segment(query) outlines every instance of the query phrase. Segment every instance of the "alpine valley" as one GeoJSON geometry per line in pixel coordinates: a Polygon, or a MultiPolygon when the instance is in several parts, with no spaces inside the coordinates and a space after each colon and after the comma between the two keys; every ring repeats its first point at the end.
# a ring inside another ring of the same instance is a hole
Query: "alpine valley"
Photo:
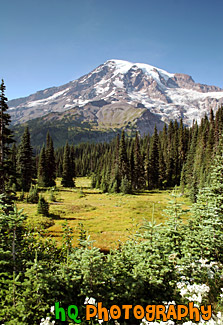
{"type": "Polygon", "coordinates": [[[183,118],[184,125],[191,126],[194,120],[200,121],[205,114],[209,115],[210,109],[215,112],[223,103],[223,89],[218,87],[195,83],[191,76],[179,73],[169,73],[161,69],[145,64],[135,63],[119,60],[109,60],[88,74],[80,78],[59,87],[54,87],[43,90],[24,98],[15,99],[8,102],[12,123],[16,138],[20,137],[24,129],[24,125],[28,125],[32,136],[33,147],[41,146],[45,139],[47,131],[49,131],[56,146],[64,145],[67,140],[75,144],[88,141],[106,141],[111,139],[117,132],[124,128],[129,135],[137,130],[142,134],[153,133],[155,124],[158,130],[162,129],[164,124],[172,120],[183,118]]]}

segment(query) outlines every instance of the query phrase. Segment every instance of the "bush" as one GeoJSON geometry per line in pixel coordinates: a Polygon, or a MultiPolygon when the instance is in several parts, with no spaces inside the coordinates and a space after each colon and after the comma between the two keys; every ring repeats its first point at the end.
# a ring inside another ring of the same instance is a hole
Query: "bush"
{"type": "Polygon", "coordinates": [[[28,195],[27,200],[27,202],[32,203],[38,203],[39,200],[38,187],[37,185],[31,185],[28,195]]]}
{"type": "Polygon", "coordinates": [[[57,200],[56,193],[54,192],[56,192],[54,187],[50,189],[49,194],[49,200],[52,202],[56,202],[57,200]]]}
{"type": "Polygon", "coordinates": [[[49,215],[49,206],[48,202],[43,198],[45,197],[40,196],[39,198],[37,210],[37,213],[44,216],[48,217],[49,215]]]}
{"type": "Polygon", "coordinates": [[[39,218],[30,218],[28,217],[26,221],[26,226],[28,226],[28,228],[39,232],[52,226],[56,224],[55,223],[54,220],[48,217],[46,217],[41,215],[37,217],[39,218]]]}

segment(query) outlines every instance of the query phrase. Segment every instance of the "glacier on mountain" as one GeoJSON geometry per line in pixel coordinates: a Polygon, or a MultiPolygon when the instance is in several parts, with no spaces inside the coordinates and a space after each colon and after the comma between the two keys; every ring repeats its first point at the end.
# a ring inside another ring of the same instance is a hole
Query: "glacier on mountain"
{"type": "MultiPolygon", "coordinates": [[[[103,109],[103,105],[109,104],[109,109],[120,107],[124,110],[125,105],[130,105],[136,110],[140,107],[148,110],[153,114],[157,115],[160,120],[168,123],[172,119],[178,118],[178,121],[181,117],[186,125],[191,125],[194,119],[200,120],[205,114],[209,114],[211,108],[215,111],[219,106],[223,104],[223,90],[214,86],[202,85],[194,82],[190,76],[178,73],[170,73],[162,69],[147,64],[139,63],[132,63],[127,61],[114,59],[107,61],[88,74],[78,79],[59,87],[55,87],[40,91],[27,97],[13,100],[8,102],[13,123],[16,124],[22,123],[37,117],[41,117],[49,113],[54,113],[63,112],[71,109],[75,107],[85,107],[89,103],[93,103],[94,107],[98,105],[100,109],[103,109]]],[[[108,106],[106,106],[106,114],[109,114],[108,110],[108,106]]]]}

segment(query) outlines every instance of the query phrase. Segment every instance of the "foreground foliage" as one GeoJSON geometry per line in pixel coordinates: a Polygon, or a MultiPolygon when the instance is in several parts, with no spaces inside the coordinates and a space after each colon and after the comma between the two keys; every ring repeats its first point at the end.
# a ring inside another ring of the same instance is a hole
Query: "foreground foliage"
{"type": "MultiPolygon", "coordinates": [[[[1,324],[33,325],[54,323],[50,318],[50,307],[58,302],[66,309],[71,305],[77,305],[83,325],[88,323],[85,319],[85,303],[89,296],[94,303],[101,301],[108,309],[112,305],[141,305],[168,304],[172,301],[177,304],[184,304],[192,300],[199,306],[203,304],[211,304],[214,312],[213,317],[209,324],[221,322],[217,314],[222,307],[223,268],[223,151],[221,140],[223,108],[219,109],[214,120],[212,113],[209,121],[206,116],[199,127],[195,124],[190,131],[185,129],[182,124],[172,123],[158,136],[156,129],[152,138],[145,138],[140,141],[137,133],[135,140],[126,142],[124,133],[111,145],[101,145],[94,155],[82,159],[83,165],[91,163],[87,168],[82,168],[82,172],[91,171],[95,168],[94,186],[99,187],[104,191],[128,193],[146,187],[151,188],[171,186],[179,184],[181,175],[181,186],[188,185],[195,202],[190,218],[186,224],[182,222],[184,211],[177,201],[174,193],[168,209],[165,212],[166,222],[157,225],[153,215],[152,221],[148,223],[128,241],[106,255],[100,252],[86,236],[84,229],[80,224],[79,248],[72,248],[73,231],[66,221],[63,225],[63,242],[60,248],[50,239],[43,239],[44,233],[36,232],[25,223],[27,217],[13,205],[11,186],[18,185],[14,176],[16,168],[13,164],[16,151],[9,148],[12,138],[8,125],[10,120],[7,112],[4,82],[2,81],[0,92],[0,107],[1,111],[0,130],[1,135],[0,152],[0,294],[1,303],[0,318],[1,324]],[[215,153],[215,163],[210,167],[210,162],[215,153]],[[99,155],[102,160],[98,161],[99,155]]],[[[75,149],[67,145],[57,157],[57,168],[54,169],[54,155],[53,144],[48,135],[48,154],[43,147],[39,161],[38,182],[41,186],[54,186],[55,172],[61,173],[63,186],[74,187],[74,163],[75,149]],[[48,158],[52,163],[50,180],[46,172],[46,162],[48,158]]],[[[27,130],[20,148],[20,188],[26,190],[31,187],[27,200],[34,201],[38,200],[38,188],[32,186],[30,175],[25,175],[27,164],[31,162],[32,154],[27,130]]],[[[48,204],[40,195],[38,213],[48,216],[48,204]]],[[[131,314],[128,323],[154,324],[143,319],[136,321],[131,314]]],[[[121,317],[118,323],[125,324],[125,320],[121,317]]],[[[99,322],[96,317],[90,324],[99,322]]],[[[186,324],[193,324],[185,318],[186,324]]],[[[63,324],[71,323],[68,319],[63,324]]],[[[171,320],[168,324],[176,323],[171,320]]]]}
{"type": "MultiPolygon", "coordinates": [[[[197,202],[193,208],[193,213],[187,225],[182,222],[184,211],[176,200],[176,193],[173,194],[169,207],[165,212],[167,223],[157,225],[154,219],[146,225],[127,242],[105,256],[98,248],[93,247],[93,243],[83,237],[78,248],[73,248],[71,244],[72,230],[64,223],[64,231],[63,246],[59,248],[53,244],[51,240],[42,241],[36,233],[30,232],[24,225],[23,221],[25,217],[15,209],[8,214],[2,210],[0,221],[1,240],[0,245],[1,262],[0,266],[1,274],[1,293],[2,307],[0,311],[1,320],[5,324],[40,324],[42,317],[50,317],[50,307],[59,302],[65,309],[71,304],[77,305],[82,323],[87,324],[84,318],[86,297],[92,297],[97,301],[102,301],[107,308],[114,304],[120,306],[126,304],[137,305],[160,304],[173,301],[177,304],[185,304],[192,299],[198,304],[205,303],[212,304],[215,316],[222,305],[223,271],[223,212],[222,208],[223,192],[223,180],[218,176],[223,174],[223,155],[221,150],[216,157],[212,170],[210,185],[199,192],[197,202]]],[[[127,321],[119,319],[119,324],[123,324],[127,321]]],[[[134,323],[130,316],[129,324],[134,323]]]]}

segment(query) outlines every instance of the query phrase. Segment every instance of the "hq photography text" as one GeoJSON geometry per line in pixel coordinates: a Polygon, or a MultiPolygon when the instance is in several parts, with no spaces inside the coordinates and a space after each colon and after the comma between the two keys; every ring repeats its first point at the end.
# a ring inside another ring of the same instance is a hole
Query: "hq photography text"
{"type": "MultiPolygon", "coordinates": [[[[146,319],[147,321],[162,320],[162,321],[175,320],[180,321],[184,318],[189,317],[189,319],[197,322],[201,320],[207,321],[211,319],[212,313],[212,306],[210,305],[205,306],[203,305],[199,308],[194,305],[194,302],[191,302],[187,305],[179,305],[171,304],[167,307],[164,305],[148,305],[144,307],[140,305],[124,305],[120,306],[116,305],[112,305],[109,310],[103,306],[102,302],[98,302],[96,306],[92,304],[87,304],[86,309],[85,320],[89,321],[95,318],[106,322],[110,320],[118,320],[121,318],[127,320],[133,317],[138,320],[146,319]]],[[[78,307],[75,305],[69,305],[67,310],[61,306],[59,302],[55,302],[55,316],[56,320],[66,321],[67,319],[72,320],[77,324],[81,324],[81,319],[79,313],[78,307]]]]}

